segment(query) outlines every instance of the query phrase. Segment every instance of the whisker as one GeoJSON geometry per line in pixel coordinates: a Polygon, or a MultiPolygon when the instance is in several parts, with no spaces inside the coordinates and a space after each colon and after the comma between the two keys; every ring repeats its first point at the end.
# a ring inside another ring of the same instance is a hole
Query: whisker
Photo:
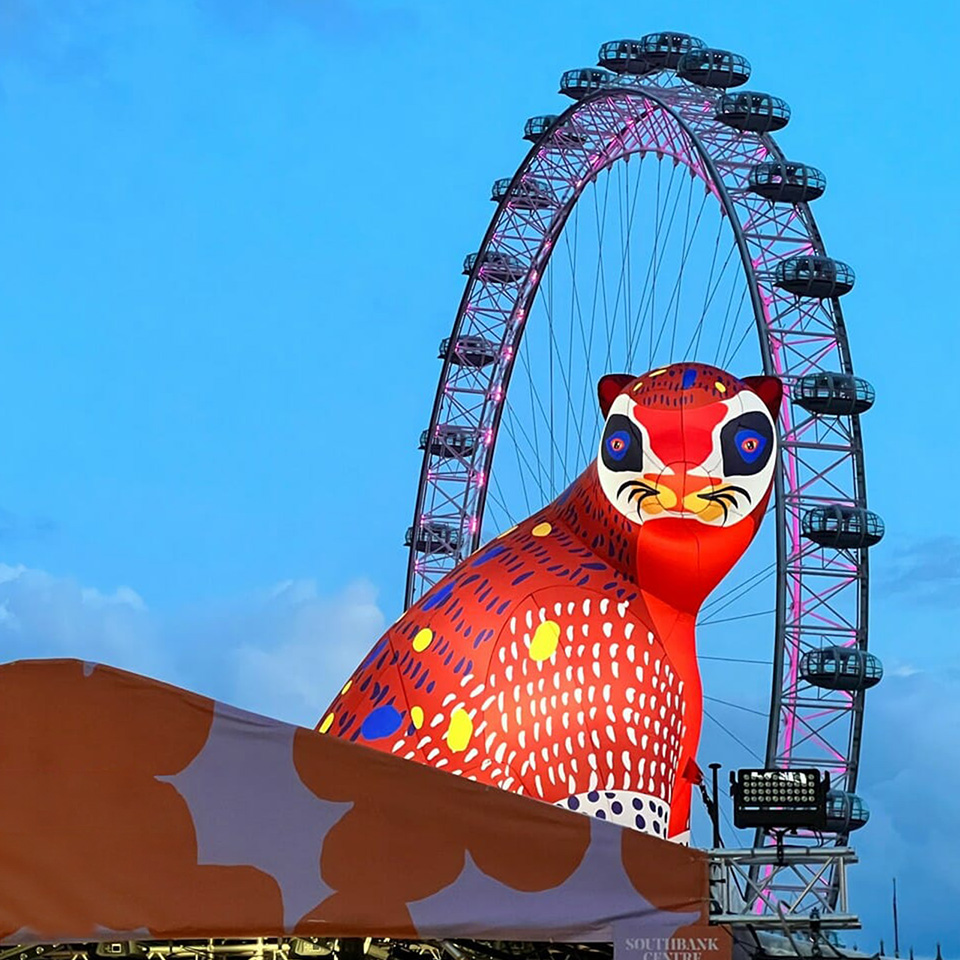
{"type": "Polygon", "coordinates": [[[618,488],[617,497],[621,496],[626,489],[633,487],[643,491],[651,495],[655,495],[657,491],[648,484],[642,481],[635,479],[631,479],[626,481],[618,488]]]}
{"type": "Polygon", "coordinates": [[[731,484],[727,484],[712,491],[714,493],[735,493],[743,495],[748,502],[752,502],[752,498],[747,490],[739,486],[731,484]]]}

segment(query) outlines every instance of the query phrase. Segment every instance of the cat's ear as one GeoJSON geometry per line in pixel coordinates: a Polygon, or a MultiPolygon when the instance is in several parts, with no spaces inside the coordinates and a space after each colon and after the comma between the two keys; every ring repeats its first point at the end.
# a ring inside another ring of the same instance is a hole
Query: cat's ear
{"type": "Polygon", "coordinates": [[[598,384],[598,390],[599,404],[603,417],[606,418],[613,401],[626,385],[634,380],[633,376],[626,374],[610,374],[602,377],[598,384]]]}
{"type": "Polygon", "coordinates": [[[783,383],[778,377],[762,375],[742,378],[742,382],[758,395],[770,412],[775,422],[778,418],[783,394],[783,383]]]}

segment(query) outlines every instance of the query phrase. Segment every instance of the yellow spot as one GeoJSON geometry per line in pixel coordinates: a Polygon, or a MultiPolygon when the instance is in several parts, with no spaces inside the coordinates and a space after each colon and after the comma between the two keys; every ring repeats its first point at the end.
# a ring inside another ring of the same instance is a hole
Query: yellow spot
{"type": "Polygon", "coordinates": [[[547,522],[542,522],[534,527],[531,531],[532,535],[536,537],[546,537],[552,530],[551,524],[547,522]]]}
{"type": "Polygon", "coordinates": [[[319,733],[325,733],[329,730],[332,725],[334,718],[334,713],[330,712],[324,719],[319,727],[319,733]]]}
{"type": "Polygon", "coordinates": [[[554,621],[549,620],[539,624],[535,632],[529,648],[529,656],[536,661],[543,661],[549,659],[556,651],[561,631],[559,624],[554,621]]]}
{"type": "Polygon", "coordinates": [[[659,369],[648,374],[649,377],[655,377],[661,375],[667,371],[664,369],[659,369]]]}
{"type": "Polygon", "coordinates": [[[640,390],[641,389],[643,385],[643,381],[641,380],[636,383],[632,389],[632,392],[636,392],[640,390]]]}
{"type": "Polygon", "coordinates": [[[413,649],[418,653],[425,651],[432,641],[433,637],[433,631],[427,628],[422,628],[415,636],[412,642],[413,649]]]}
{"type": "Polygon", "coordinates": [[[458,708],[452,713],[446,735],[447,744],[452,753],[461,752],[468,746],[473,734],[473,723],[466,711],[462,708],[458,708]]]}
{"type": "Polygon", "coordinates": [[[719,381],[715,381],[715,386],[716,390],[722,394],[725,393],[727,388],[719,381]]]}
{"type": "Polygon", "coordinates": [[[352,684],[352,680],[348,680],[345,684],[341,690],[341,696],[346,694],[350,688],[352,684]]]}
{"type": "Polygon", "coordinates": [[[411,720],[416,729],[420,729],[422,727],[424,720],[424,710],[419,706],[415,706],[411,708],[411,720]]]}

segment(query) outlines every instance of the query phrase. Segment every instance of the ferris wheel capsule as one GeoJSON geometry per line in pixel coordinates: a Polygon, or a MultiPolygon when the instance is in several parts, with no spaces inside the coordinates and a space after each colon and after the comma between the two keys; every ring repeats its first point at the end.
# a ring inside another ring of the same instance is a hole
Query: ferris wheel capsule
{"type": "Polygon", "coordinates": [[[825,689],[852,692],[861,692],[878,684],[883,676],[882,664],[878,657],[858,647],[842,647],[833,645],[806,652],[801,659],[799,669],[803,679],[815,686],[825,689]]]}
{"type": "Polygon", "coordinates": [[[825,299],[843,296],[854,288],[855,276],[853,269],[846,263],[824,255],[802,255],[783,260],[778,263],[775,274],[775,281],[778,287],[799,297],[807,297],[817,299],[825,299]]]}
{"type": "Polygon", "coordinates": [[[790,108],[784,100],[769,94],[747,91],[741,91],[734,94],[725,94],[719,100],[714,117],[720,122],[741,131],[763,134],[781,129],[786,126],[790,118],[790,108]]]}
{"type": "Polygon", "coordinates": [[[805,164],[783,160],[758,162],[751,170],[748,183],[752,192],[773,202],[794,203],[805,203],[817,199],[824,193],[826,186],[826,179],[822,172],[816,168],[805,164]]]}
{"type": "Polygon", "coordinates": [[[860,829],[868,822],[870,814],[869,809],[863,799],[854,793],[840,790],[830,790],[827,794],[827,821],[826,828],[828,832],[843,834],[860,829]]]}
{"type": "Polygon", "coordinates": [[[684,55],[705,49],[705,45],[703,41],[688,34],[668,31],[648,34],[641,38],[640,44],[641,54],[645,60],[656,68],[675,69],[684,55]]]}
{"type": "Polygon", "coordinates": [[[677,67],[677,74],[682,78],[704,87],[725,89],[745,84],[750,77],[751,67],[746,58],[730,51],[704,48],[691,51],[680,58],[677,67]]]}
{"type": "Polygon", "coordinates": [[[549,184],[545,181],[532,178],[524,178],[511,188],[513,178],[508,177],[495,180],[491,192],[491,200],[498,203],[507,198],[510,203],[520,209],[535,210],[548,209],[557,206],[557,200],[549,184]]]}
{"type": "Polygon", "coordinates": [[[872,408],[875,398],[875,390],[867,380],[848,374],[836,372],[819,372],[805,375],[798,379],[793,390],[794,402],[809,412],[824,415],[859,415],[872,408]]]}
{"type": "Polygon", "coordinates": [[[601,47],[598,54],[598,65],[615,73],[621,74],[642,75],[649,73],[657,68],[656,64],[647,56],[644,50],[642,40],[616,40],[604,43],[601,47]]]}
{"type": "Polygon", "coordinates": [[[803,515],[801,525],[803,536],[809,540],[821,546],[838,549],[856,549],[872,547],[881,541],[885,531],[883,522],[879,515],[864,508],[837,504],[812,508],[803,515]]]}

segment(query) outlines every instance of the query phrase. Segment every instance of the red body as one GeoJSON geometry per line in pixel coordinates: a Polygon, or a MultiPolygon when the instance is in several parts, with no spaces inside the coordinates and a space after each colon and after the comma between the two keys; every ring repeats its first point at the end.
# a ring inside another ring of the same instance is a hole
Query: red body
{"type": "Polygon", "coordinates": [[[765,378],[746,383],[714,368],[685,364],[636,378],[605,378],[600,389],[603,410],[627,394],[658,458],[674,464],[649,481],[661,494],[649,511],[663,514],[641,524],[617,509],[602,488],[597,460],[559,498],[467,559],[411,608],[387,631],[349,680],[320,723],[320,730],[477,780],[666,837],[682,837],[689,827],[690,794],[701,727],[702,697],[693,626],[701,604],[739,558],[755,534],[769,495],[769,484],[749,515],[730,525],[708,525],[689,515],[687,488],[720,482],[686,466],[711,461],[711,440],[728,401],[742,391],[757,392],[776,417],[780,383],[765,378]]]}

